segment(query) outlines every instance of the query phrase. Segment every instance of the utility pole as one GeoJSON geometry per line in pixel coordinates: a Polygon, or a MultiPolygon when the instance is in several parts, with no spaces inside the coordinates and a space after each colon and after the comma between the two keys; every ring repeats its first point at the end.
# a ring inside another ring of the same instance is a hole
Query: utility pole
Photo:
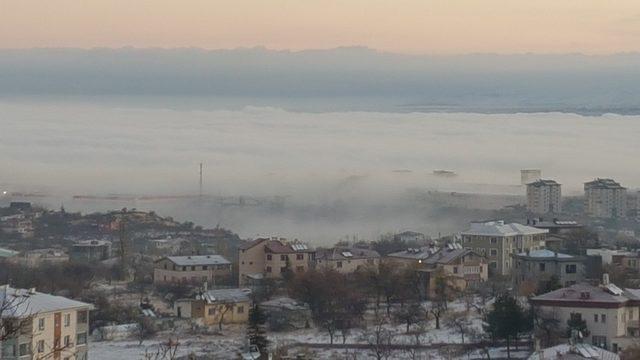
{"type": "Polygon", "coordinates": [[[202,198],[203,194],[203,164],[204,163],[200,162],[199,167],[199,197],[202,198]]]}

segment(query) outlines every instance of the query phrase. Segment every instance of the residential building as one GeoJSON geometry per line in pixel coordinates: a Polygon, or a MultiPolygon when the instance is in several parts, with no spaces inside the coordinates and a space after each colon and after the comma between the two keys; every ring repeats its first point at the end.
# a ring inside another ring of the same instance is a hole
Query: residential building
{"type": "Polygon", "coordinates": [[[230,289],[206,290],[198,294],[192,299],[180,299],[175,302],[173,308],[175,316],[183,318],[190,318],[200,322],[204,325],[209,326],[221,324],[240,324],[248,322],[248,315],[251,305],[251,300],[250,298],[251,290],[247,289],[234,288],[230,289]]]}
{"type": "Polygon", "coordinates": [[[46,358],[59,359],[71,359],[86,360],[88,355],[89,311],[94,307],[90,304],[38,292],[33,289],[16,289],[4,284],[0,289],[0,296],[3,300],[3,304],[12,304],[4,307],[2,315],[2,321],[15,321],[21,329],[2,342],[2,359],[42,359],[46,358]]]}
{"type": "Polygon", "coordinates": [[[545,229],[541,229],[516,223],[507,223],[500,220],[496,221],[473,222],[468,230],[461,233],[462,239],[462,246],[467,249],[473,250],[486,258],[489,266],[489,276],[496,275],[510,275],[513,268],[512,259],[511,255],[544,248],[546,237],[549,231],[545,229]]]}
{"type": "Polygon", "coordinates": [[[296,240],[289,242],[283,238],[261,238],[247,243],[239,247],[239,283],[242,285],[249,283],[253,280],[264,279],[281,279],[283,274],[289,271],[296,273],[301,273],[307,271],[315,261],[315,251],[303,243],[296,240]]]}
{"type": "Polygon", "coordinates": [[[377,251],[366,249],[337,247],[330,249],[317,249],[315,257],[315,264],[317,269],[332,269],[343,274],[352,273],[365,268],[370,268],[377,269],[380,260],[380,256],[377,251]]]}
{"type": "Polygon", "coordinates": [[[34,235],[34,229],[32,216],[20,213],[12,215],[0,217],[0,231],[6,234],[16,235],[22,238],[32,238],[34,235]]]}
{"type": "Polygon", "coordinates": [[[394,238],[402,242],[409,243],[423,243],[428,238],[422,233],[411,231],[405,231],[398,234],[394,235],[394,238]]]}
{"type": "Polygon", "coordinates": [[[592,345],[587,343],[577,343],[573,344],[562,344],[548,348],[537,350],[527,360],[620,360],[620,356],[617,354],[601,348],[592,345]]]}
{"type": "Polygon", "coordinates": [[[84,240],[74,243],[70,250],[70,259],[75,261],[94,262],[106,260],[111,257],[111,242],[104,240],[84,240]]]}
{"type": "Polygon", "coordinates": [[[545,249],[543,250],[534,250],[527,252],[514,255],[514,261],[515,267],[512,278],[514,284],[514,288],[518,289],[522,286],[529,286],[536,288],[555,277],[561,286],[567,287],[583,281],[585,273],[583,258],[556,252],[545,249]]]}
{"type": "Polygon", "coordinates": [[[526,185],[527,208],[530,212],[538,214],[553,213],[561,213],[561,185],[553,180],[547,180],[539,179],[526,185]]]}
{"type": "Polygon", "coordinates": [[[539,316],[557,320],[562,329],[566,328],[568,321],[572,318],[584,320],[587,328],[587,342],[595,346],[617,352],[631,345],[636,344],[640,333],[639,317],[640,311],[640,289],[622,289],[608,282],[608,275],[604,274],[602,285],[577,284],[531,298],[530,302],[538,311],[539,316]]]}
{"type": "Polygon", "coordinates": [[[611,179],[604,179],[598,178],[590,182],[584,183],[585,200],[584,209],[587,216],[599,218],[622,218],[626,217],[627,204],[626,193],[626,188],[622,187],[619,183],[611,179]]]}
{"type": "Polygon", "coordinates": [[[433,246],[425,246],[427,247],[413,248],[409,248],[405,250],[393,253],[387,254],[384,259],[393,264],[400,266],[404,266],[408,267],[417,268],[423,267],[423,262],[440,249],[433,246]]]}
{"type": "Polygon", "coordinates": [[[470,287],[474,287],[487,280],[488,276],[488,268],[484,257],[471,250],[462,248],[460,244],[449,244],[422,261],[417,271],[420,279],[420,285],[422,294],[427,298],[431,298],[435,295],[438,277],[443,277],[448,283],[452,287],[462,291],[470,287]]]}
{"type": "Polygon", "coordinates": [[[184,283],[198,284],[207,283],[215,284],[229,279],[232,273],[232,263],[220,255],[194,255],[192,256],[172,256],[164,257],[156,261],[154,267],[154,284],[160,284],[175,283],[179,282],[184,283]]]}
{"type": "Polygon", "coordinates": [[[10,259],[11,262],[23,265],[29,267],[37,267],[44,264],[60,264],[69,261],[69,255],[62,250],[53,248],[48,248],[46,249],[36,249],[22,252],[17,256],[10,259]]]}

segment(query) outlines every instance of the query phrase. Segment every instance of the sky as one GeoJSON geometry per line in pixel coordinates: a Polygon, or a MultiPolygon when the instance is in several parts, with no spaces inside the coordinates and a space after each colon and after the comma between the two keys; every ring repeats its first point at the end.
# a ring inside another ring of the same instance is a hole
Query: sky
{"type": "Polygon", "coordinates": [[[76,0],[0,0],[0,48],[63,47],[91,48],[96,47],[196,47],[215,49],[262,46],[273,49],[318,49],[358,45],[391,52],[417,54],[516,53],[570,53],[605,54],[640,51],[640,1],[632,0],[396,0],[104,0],[80,1],[76,0]]]}

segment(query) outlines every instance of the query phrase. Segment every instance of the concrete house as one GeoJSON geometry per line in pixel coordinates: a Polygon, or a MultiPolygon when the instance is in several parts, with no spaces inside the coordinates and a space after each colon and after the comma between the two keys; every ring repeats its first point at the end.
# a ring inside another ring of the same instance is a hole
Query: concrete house
{"type": "Polygon", "coordinates": [[[320,249],[316,251],[315,260],[315,265],[317,269],[331,269],[344,274],[353,273],[361,269],[370,268],[377,269],[380,259],[380,255],[375,250],[352,248],[334,248],[330,249],[320,249]]]}
{"type": "Polygon", "coordinates": [[[206,290],[198,294],[193,299],[180,299],[175,302],[173,307],[174,315],[183,318],[189,318],[200,322],[204,325],[209,326],[217,325],[221,322],[224,324],[239,324],[248,322],[248,315],[251,304],[250,294],[252,290],[236,288],[232,289],[206,290]]]}
{"type": "Polygon", "coordinates": [[[2,342],[2,359],[35,359],[42,358],[87,360],[88,353],[89,310],[93,309],[93,305],[62,297],[41,293],[31,289],[16,289],[5,285],[0,288],[0,298],[4,304],[9,304],[0,315],[4,321],[17,321],[21,329],[17,334],[2,342]]]}
{"type": "Polygon", "coordinates": [[[486,258],[489,265],[490,275],[501,275],[506,276],[510,275],[513,268],[512,255],[525,252],[544,248],[547,235],[549,231],[545,229],[541,229],[516,223],[508,223],[500,220],[494,221],[472,222],[469,229],[461,234],[463,247],[472,250],[486,258]]]}
{"type": "Polygon", "coordinates": [[[585,276],[584,259],[580,257],[569,255],[548,250],[533,250],[531,251],[513,255],[515,267],[513,274],[513,284],[516,289],[525,284],[531,284],[536,287],[543,282],[548,281],[555,276],[561,285],[567,287],[583,281],[585,276]]]}
{"type": "Polygon", "coordinates": [[[219,255],[195,255],[191,256],[172,256],[164,257],[156,261],[154,267],[154,285],[181,282],[185,283],[198,284],[206,283],[214,284],[230,277],[232,273],[232,267],[231,262],[219,255]]]}
{"type": "Polygon", "coordinates": [[[617,352],[636,343],[640,333],[639,317],[640,313],[640,289],[622,289],[613,284],[609,283],[606,273],[602,285],[577,284],[531,298],[530,302],[542,316],[558,320],[560,327],[565,329],[570,318],[574,317],[584,320],[587,326],[588,333],[585,341],[595,346],[617,352]]]}
{"type": "Polygon", "coordinates": [[[298,241],[289,242],[283,238],[270,238],[272,239],[261,238],[250,242],[238,248],[239,256],[239,284],[244,285],[249,283],[253,280],[258,280],[263,278],[272,279],[281,279],[283,274],[288,270],[298,274],[307,271],[313,264],[315,260],[315,251],[305,244],[298,241]]]}
{"type": "Polygon", "coordinates": [[[484,258],[472,250],[464,249],[458,244],[449,244],[427,258],[421,264],[422,266],[417,270],[424,286],[424,294],[428,299],[435,295],[436,287],[436,283],[438,276],[442,276],[446,279],[450,286],[462,291],[471,286],[477,286],[488,279],[488,268],[484,258]]]}

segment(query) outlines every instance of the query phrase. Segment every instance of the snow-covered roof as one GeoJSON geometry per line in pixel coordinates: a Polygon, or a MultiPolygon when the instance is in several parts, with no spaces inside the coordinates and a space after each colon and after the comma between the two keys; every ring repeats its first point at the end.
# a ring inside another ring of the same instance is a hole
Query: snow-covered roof
{"type": "Polygon", "coordinates": [[[17,255],[19,252],[12,250],[4,248],[0,248],[0,258],[9,257],[11,257],[17,255]]]}
{"type": "Polygon", "coordinates": [[[548,233],[548,229],[541,229],[516,223],[506,223],[500,220],[501,221],[472,222],[469,229],[461,234],[466,235],[496,236],[499,236],[534,235],[548,233]]]}
{"type": "Polygon", "coordinates": [[[235,288],[231,289],[227,289],[209,290],[198,296],[203,300],[207,301],[207,303],[229,303],[246,302],[250,301],[249,295],[251,294],[251,290],[246,288],[235,288]]]}
{"type": "Polygon", "coordinates": [[[583,359],[604,360],[620,360],[620,356],[614,353],[587,343],[580,343],[575,345],[563,344],[544,349],[531,355],[527,360],[555,360],[559,359],[566,360],[579,360],[583,359]]]}
{"type": "Polygon", "coordinates": [[[28,316],[40,313],[46,313],[56,311],[80,308],[93,309],[93,305],[59,296],[52,295],[38,292],[34,290],[18,289],[5,285],[0,287],[0,303],[10,305],[5,305],[2,311],[1,317],[21,317],[28,316]]]}
{"type": "Polygon", "coordinates": [[[219,255],[195,255],[191,256],[170,256],[165,258],[179,266],[207,265],[223,265],[231,264],[228,260],[223,257],[219,255]]]}

